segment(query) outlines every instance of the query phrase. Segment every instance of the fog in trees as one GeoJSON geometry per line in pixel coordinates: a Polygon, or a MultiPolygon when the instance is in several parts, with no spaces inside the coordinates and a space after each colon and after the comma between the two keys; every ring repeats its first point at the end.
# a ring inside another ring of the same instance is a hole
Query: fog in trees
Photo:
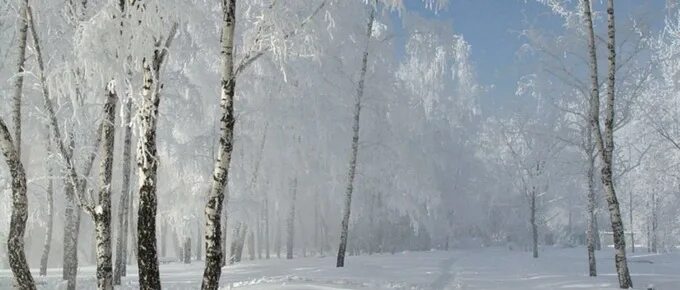
{"type": "Polygon", "coordinates": [[[60,1],[9,0],[0,3],[0,123],[0,289],[329,289],[552,289],[562,287],[680,289],[680,176],[677,160],[680,156],[680,53],[680,6],[675,1],[587,0],[469,1],[455,0],[233,0],[213,1],[179,0],[60,1]]]}

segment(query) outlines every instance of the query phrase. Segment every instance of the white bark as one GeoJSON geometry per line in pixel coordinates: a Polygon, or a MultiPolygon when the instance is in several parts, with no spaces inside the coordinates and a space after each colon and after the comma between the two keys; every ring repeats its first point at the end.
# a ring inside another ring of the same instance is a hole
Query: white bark
{"type": "MultiPolygon", "coordinates": [[[[46,192],[47,194],[47,220],[46,222],[47,226],[41,259],[40,268],[40,276],[47,276],[47,270],[48,260],[51,248],[52,235],[53,231],[54,209],[54,185],[53,180],[54,176],[52,165],[49,161],[47,165],[47,173],[48,183],[46,192]]],[[[47,160],[50,160],[52,153],[52,149],[51,134],[49,134],[49,128],[47,128],[46,145],[46,151],[48,156],[47,160]]]]}
{"type": "Polygon", "coordinates": [[[344,267],[345,254],[347,246],[352,195],[354,187],[354,182],[357,164],[361,108],[362,108],[362,100],[364,92],[365,77],[366,77],[370,41],[372,33],[375,16],[375,9],[372,5],[368,22],[366,36],[367,37],[362,59],[361,69],[356,96],[354,111],[353,136],[346,192],[345,195],[343,215],[341,225],[341,233],[336,266],[339,267],[344,267]]]}
{"type": "Polygon", "coordinates": [[[586,236],[589,270],[589,276],[593,277],[597,276],[597,272],[595,252],[596,246],[597,234],[595,209],[596,203],[595,182],[594,178],[595,160],[596,158],[592,141],[592,131],[588,125],[587,128],[586,139],[587,169],[586,176],[588,185],[587,200],[587,210],[586,217],[587,229],[586,236]]]}
{"type": "Polygon", "coordinates": [[[173,24],[163,47],[159,45],[155,47],[152,60],[143,59],[143,77],[142,102],[139,109],[139,127],[140,131],[137,149],[137,156],[139,199],[137,227],[138,234],[137,249],[140,289],[161,289],[158,264],[156,232],[157,196],[157,180],[158,158],[156,144],[156,131],[161,89],[160,78],[161,68],[168,50],[176,32],[177,24],[173,24]]]}
{"type": "Polygon", "coordinates": [[[19,32],[17,50],[17,74],[14,81],[14,92],[12,108],[12,114],[14,126],[14,140],[17,154],[21,160],[21,114],[22,100],[23,86],[25,67],[25,59],[28,25],[28,0],[22,0],[20,10],[19,32]]]}
{"type": "Polygon", "coordinates": [[[26,184],[26,176],[23,165],[20,160],[9,131],[4,121],[0,117],[0,149],[5,158],[10,171],[12,192],[12,210],[7,244],[9,255],[9,263],[18,289],[36,289],[35,284],[25,257],[24,248],[24,238],[26,223],[28,216],[28,202],[26,184]]]}
{"type": "Polygon", "coordinates": [[[221,51],[222,70],[221,81],[221,95],[220,106],[222,113],[220,121],[220,129],[221,133],[217,160],[215,163],[211,187],[205,210],[205,234],[206,250],[205,267],[201,289],[206,290],[217,290],[219,286],[219,281],[221,274],[221,264],[223,254],[221,244],[221,214],[223,203],[225,199],[225,187],[228,181],[229,169],[233,147],[233,139],[235,119],[234,114],[234,92],[235,88],[234,65],[234,32],[236,21],[236,0],[222,0],[222,6],[223,16],[222,20],[221,51]]]}
{"type": "Polygon", "coordinates": [[[127,253],[128,245],[129,216],[130,194],[131,161],[132,137],[132,129],[130,124],[132,112],[131,110],[132,102],[128,101],[124,110],[124,127],[125,125],[124,140],[122,178],[122,185],[118,216],[119,226],[119,233],[118,237],[114,275],[114,285],[120,285],[122,276],[126,276],[127,253]]]}
{"type": "Polygon", "coordinates": [[[599,88],[595,37],[594,35],[590,0],[584,0],[584,14],[588,32],[588,38],[591,74],[591,88],[590,109],[591,125],[593,129],[596,142],[600,150],[602,165],[601,172],[603,185],[605,189],[606,199],[608,203],[614,241],[615,253],[615,263],[620,287],[625,289],[633,286],[630,276],[627,263],[624,231],[619,204],[614,187],[612,173],[614,142],[613,138],[614,124],[615,79],[616,67],[614,7],[613,0],[607,0],[608,30],[608,36],[607,47],[609,52],[608,57],[609,66],[608,77],[606,111],[605,109],[604,135],[602,132],[599,115],[600,111],[599,88]]]}
{"type": "Polygon", "coordinates": [[[97,267],[96,272],[98,289],[103,290],[113,290],[111,230],[111,187],[113,163],[115,132],[115,116],[117,96],[112,82],[108,84],[106,93],[107,99],[105,104],[103,113],[104,117],[101,128],[102,143],[100,155],[99,184],[98,202],[92,215],[95,223],[96,239],[96,249],[97,267]]]}
{"type": "MultiPolygon", "coordinates": [[[[116,253],[113,281],[115,285],[120,285],[121,281],[121,277],[126,276],[128,244],[128,233],[130,226],[128,217],[131,203],[130,194],[130,190],[132,143],[132,128],[131,124],[132,118],[132,101],[128,91],[128,99],[123,111],[123,119],[124,133],[122,165],[122,184],[118,216],[119,232],[116,247],[116,253]]],[[[118,3],[120,22],[120,35],[124,35],[127,1],[121,0],[118,3]]],[[[132,71],[128,69],[127,74],[130,79],[132,71]]],[[[128,54],[127,61],[131,58],[128,54]]]]}

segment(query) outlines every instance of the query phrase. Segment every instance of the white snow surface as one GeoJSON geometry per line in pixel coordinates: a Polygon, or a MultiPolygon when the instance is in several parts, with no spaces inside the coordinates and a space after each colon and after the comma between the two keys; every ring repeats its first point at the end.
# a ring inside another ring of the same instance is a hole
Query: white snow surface
{"type": "MultiPolygon", "coordinates": [[[[264,289],[297,290],[381,289],[602,289],[618,289],[613,260],[613,252],[609,249],[597,252],[599,277],[588,277],[586,252],[584,248],[542,248],[539,259],[532,259],[530,253],[497,248],[469,250],[415,252],[347,257],[345,268],[335,268],[335,257],[310,257],[291,260],[279,259],[247,261],[240,264],[223,268],[221,289],[259,290],[264,289]]],[[[636,289],[646,289],[651,285],[657,290],[663,289],[674,290],[680,289],[680,253],[658,254],[643,253],[629,254],[631,272],[636,289]]],[[[199,289],[204,264],[198,261],[188,265],[178,263],[162,264],[160,268],[163,289],[199,289]]],[[[38,277],[36,268],[34,274],[40,289],[64,289],[64,284],[61,280],[61,269],[49,269],[47,277],[38,277]]],[[[78,289],[95,289],[94,266],[86,266],[79,269],[78,289]]],[[[138,289],[136,266],[129,266],[130,275],[123,278],[123,285],[115,289],[138,289]]],[[[0,289],[11,289],[11,271],[0,269],[0,289]]]]}

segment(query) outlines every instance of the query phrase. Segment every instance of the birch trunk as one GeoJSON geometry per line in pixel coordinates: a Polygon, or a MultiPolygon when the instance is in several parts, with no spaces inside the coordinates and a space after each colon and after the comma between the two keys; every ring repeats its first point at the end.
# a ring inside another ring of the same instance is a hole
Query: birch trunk
{"type": "Polygon", "coordinates": [[[65,213],[64,243],[63,264],[63,279],[67,281],[67,290],[75,290],[77,285],[78,255],[78,240],[80,225],[81,211],[77,206],[74,197],[75,193],[73,187],[67,179],[65,179],[66,206],[65,213]]]}
{"type": "Polygon", "coordinates": [[[530,221],[532,232],[532,250],[533,258],[538,258],[538,230],[536,218],[536,213],[537,209],[536,204],[537,194],[535,186],[530,194],[530,221]]]}
{"type": "Polygon", "coordinates": [[[95,223],[96,239],[96,253],[97,265],[96,272],[98,289],[103,290],[113,290],[111,228],[111,187],[114,153],[115,127],[116,108],[117,96],[112,83],[107,86],[107,100],[104,107],[104,119],[101,127],[102,145],[100,155],[99,184],[98,204],[96,206],[93,213],[93,218],[95,223]]]}
{"type": "Polygon", "coordinates": [[[596,142],[600,150],[602,163],[601,176],[608,204],[612,228],[615,251],[615,263],[620,287],[626,289],[633,286],[630,276],[627,263],[624,231],[619,204],[614,187],[612,172],[614,143],[613,136],[614,122],[615,80],[616,64],[614,7],[613,0],[607,0],[608,36],[607,47],[609,52],[608,57],[609,66],[607,92],[607,100],[605,113],[604,136],[601,130],[599,119],[599,109],[600,105],[597,68],[596,44],[594,35],[590,0],[584,0],[584,14],[588,31],[591,75],[591,89],[590,108],[591,126],[595,134],[596,142]]]}
{"type": "Polygon", "coordinates": [[[28,29],[28,0],[22,0],[20,10],[20,15],[17,58],[17,73],[14,84],[14,92],[12,108],[12,114],[14,129],[14,147],[21,160],[21,113],[22,99],[24,75],[25,58],[28,29]]]}
{"type": "Polygon", "coordinates": [[[233,52],[234,48],[234,31],[236,22],[236,0],[222,0],[223,17],[222,21],[221,50],[222,71],[221,80],[221,98],[220,105],[222,113],[220,124],[221,136],[220,136],[218,156],[215,163],[211,188],[205,210],[205,218],[206,222],[205,233],[206,252],[205,267],[201,289],[206,290],[218,290],[221,273],[221,265],[223,254],[221,244],[221,214],[223,203],[225,199],[225,187],[228,180],[229,168],[233,146],[233,137],[235,120],[234,115],[234,95],[235,85],[233,52]]]}
{"type": "Polygon", "coordinates": [[[26,176],[24,168],[4,120],[0,119],[0,149],[5,157],[11,175],[12,201],[12,210],[7,245],[9,256],[9,264],[14,276],[16,289],[36,289],[35,284],[25,257],[24,246],[24,237],[26,224],[28,216],[28,203],[26,183],[26,176]]]}
{"type": "MultiPolygon", "coordinates": [[[[129,220],[128,220],[130,200],[131,157],[132,145],[132,128],[131,124],[132,118],[132,101],[129,95],[128,99],[123,111],[124,140],[122,162],[122,184],[118,216],[119,232],[116,244],[116,253],[113,280],[114,285],[121,285],[121,277],[126,276],[127,257],[128,247],[128,242],[129,220]]],[[[126,6],[126,1],[122,0],[118,2],[120,22],[120,35],[122,36],[125,28],[126,6]]],[[[128,70],[127,75],[131,78],[132,71],[128,70]]]]}
{"type": "Polygon", "coordinates": [[[295,211],[296,211],[295,207],[296,203],[297,187],[297,177],[293,181],[291,188],[291,203],[288,216],[287,223],[287,252],[286,259],[293,259],[294,250],[295,218],[295,211]]]}
{"type": "Polygon", "coordinates": [[[122,277],[126,275],[128,239],[128,232],[129,226],[128,221],[130,198],[131,157],[132,145],[131,138],[132,140],[131,114],[132,101],[128,101],[124,110],[124,125],[125,129],[124,136],[124,140],[122,178],[122,187],[120,200],[118,217],[119,225],[119,233],[116,248],[117,248],[114,272],[114,285],[120,285],[122,277]]]}
{"type": "Polygon", "coordinates": [[[139,123],[140,131],[137,149],[137,162],[139,181],[139,198],[137,228],[138,233],[137,250],[137,258],[139,274],[140,289],[161,289],[159,273],[159,265],[157,251],[156,228],[157,202],[157,179],[158,159],[156,143],[156,131],[161,90],[160,75],[163,62],[177,30],[177,24],[174,23],[162,48],[159,42],[154,49],[153,58],[151,62],[143,58],[143,77],[142,100],[139,110],[139,123]]]}
{"type": "MultiPolygon", "coordinates": [[[[47,168],[48,173],[47,198],[47,220],[46,222],[47,226],[41,259],[40,270],[40,276],[47,276],[47,270],[49,254],[51,249],[51,245],[53,229],[54,209],[54,186],[53,181],[54,175],[53,171],[52,164],[48,160],[47,168]]],[[[52,155],[52,149],[51,134],[49,134],[49,128],[48,128],[46,137],[47,141],[46,150],[48,156],[47,161],[52,155]]]]}
{"type": "Polygon", "coordinates": [[[652,218],[651,225],[652,223],[651,230],[651,250],[653,253],[657,253],[657,237],[658,217],[657,213],[658,203],[658,199],[656,196],[655,192],[652,192],[652,218]]]}
{"type": "Polygon", "coordinates": [[[588,157],[587,166],[587,173],[586,175],[588,187],[587,200],[587,230],[586,234],[589,271],[589,276],[593,277],[597,276],[596,261],[595,255],[597,232],[595,222],[596,222],[595,209],[596,200],[594,175],[595,163],[595,155],[594,148],[592,145],[592,131],[589,126],[587,126],[586,141],[587,159],[588,157]]]}
{"type": "Polygon", "coordinates": [[[631,252],[635,254],[635,237],[633,227],[633,216],[634,212],[633,201],[633,195],[632,191],[629,191],[629,224],[631,236],[631,252]]]}
{"type": "Polygon", "coordinates": [[[269,218],[269,201],[268,196],[269,195],[265,194],[265,207],[264,211],[265,229],[264,238],[266,259],[270,259],[270,239],[269,218]]]}
{"type": "Polygon", "coordinates": [[[139,196],[137,227],[138,234],[137,247],[137,259],[139,271],[139,281],[141,289],[161,289],[156,243],[156,220],[157,204],[156,187],[158,160],[156,145],[156,124],[158,113],[158,107],[160,99],[154,86],[159,86],[155,83],[150,62],[144,59],[143,70],[144,84],[142,93],[143,99],[139,111],[140,136],[137,148],[137,156],[139,196]]]}
{"type": "Polygon", "coordinates": [[[341,232],[340,241],[337,258],[337,267],[344,267],[344,263],[347,245],[352,196],[357,163],[359,135],[360,117],[364,87],[369,51],[369,45],[375,17],[375,10],[372,6],[368,22],[366,35],[367,37],[362,59],[362,64],[355,102],[353,132],[352,146],[349,167],[347,186],[345,196],[343,216],[341,224],[341,232]]]}

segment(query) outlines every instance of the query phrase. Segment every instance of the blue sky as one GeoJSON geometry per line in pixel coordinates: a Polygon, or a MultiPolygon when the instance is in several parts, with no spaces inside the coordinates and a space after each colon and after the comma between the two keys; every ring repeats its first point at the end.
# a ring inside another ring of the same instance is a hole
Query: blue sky
{"type": "MultiPolygon", "coordinates": [[[[518,31],[527,27],[527,23],[547,29],[560,29],[559,17],[550,14],[549,9],[533,0],[451,0],[447,10],[436,13],[425,10],[420,2],[415,0],[405,0],[407,8],[428,17],[450,20],[456,32],[462,34],[472,47],[472,61],[474,62],[479,81],[486,86],[494,86],[483,98],[483,105],[491,105],[502,104],[503,98],[512,98],[515,90],[515,85],[522,72],[517,66],[515,56],[523,41],[518,35],[518,31]]],[[[665,0],[616,0],[616,11],[618,19],[635,14],[653,14],[651,27],[660,27],[663,23],[665,0]]],[[[604,12],[602,0],[593,0],[596,5],[595,9],[604,12]]]]}

